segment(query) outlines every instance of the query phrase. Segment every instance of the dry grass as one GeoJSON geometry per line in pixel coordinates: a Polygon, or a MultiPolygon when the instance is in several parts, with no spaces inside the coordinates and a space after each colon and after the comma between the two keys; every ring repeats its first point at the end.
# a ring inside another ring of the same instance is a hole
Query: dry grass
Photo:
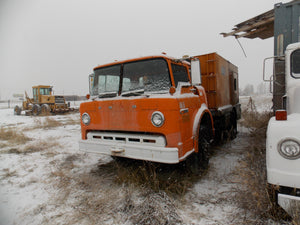
{"type": "Polygon", "coordinates": [[[251,97],[246,108],[246,109],[242,111],[242,119],[240,123],[243,126],[249,129],[252,135],[259,137],[265,138],[266,136],[267,125],[269,120],[273,114],[273,113],[269,111],[259,112],[256,109],[256,107],[254,102],[251,97]]]}
{"type": "Polygon", "coordinates": [[[9,145],[6,143],[0,143],[0,149],[3,148],[7,147],[9,145]]]}
{"type": "MultiPolygon", "coordinates": [[[[99,163],[93,170],[77,174],[73,169],[82,158],[75,154],[67,156],[62,162],[55,162],[55,169],[51,174],[51,178],[56,180],[57,184],[55,185],[59,190],[53,200],[53,204],[64,207],[67,203],[69,207],[76,208],[66,219],[71,224],[147,224],[182,224],[182,220],[177,212],[177,208],[174,202],[176,198],[173,197],[184,195],[188,190],[201,176],[191,175],[191,172],[187,172],[186,166],[174,167],[134,160],[116,160],[103,164],[99,163]]],[[[62,214],[58,214],[51,218],[46,218],[43,222],[47,223],[51,219],[61,218],[62,214]]]]}
{"type": "MultiPolygon", "coordinates": [[[[141,161],[126,159],[122,158],[112,162],[111,166],[113,169],[115,176],[115,181],[120,184],[124,184],[133,185],[137,187],[146,187],[155,192],[163,191],[170,195],[183,196],[201,177],[205,171],[197,173],[193,172],[190,162],[184,162],[177,165],[171,165],[154,163],[145,161],[141,161]]],[[[97,173],[102,170],[103,165],[99,165],[98,170],[93,172],[97,173]]]]}
{"type": "Polygon", "coordinates": [[[80,125],[80,119],[78,115],[78,118],[74,119],[75,118],[68,118],[64,123],[64,125],[80,125]]]}
{"type": "Polygon", "coordinates": [[[63,126],[63,123],[54,119],[50,117],[45,117],[41,118],[35,118],[33,124],[34,125],[23,129],[25,131],[30,131],[36,129],[44,129],[55,128],[61,126],[63,126]]]}
{"type": "Polygon", "coordinates": [[[292,211],[293,217],[293,225],[300,225],[300,204],[298,204],[292,208],[294,208],[294,210],[292,211]]]}
{"type": "Polygon", "coordinates": [[[63,123],[59,121],[49,117],[45,117],[45,118],[41,120],[42,119],[36,119],[34,120],[35,126],[34,128],[39,129],[53,128],[61,126],[63,126],[63,123]]]}
{"type": "Polygon", "coordinates": [[[42,124],[44,128],[53,128],[61,126],[63,126],[63,123],[59,121],[49,117],[47,117],[43,122],[42,124]]]}
{"type": "Polygon", "coordinates": [[[236,198],[239,205],[245,212],[244,219],[245,224],[263,224],[270,218],[276,221],[289,220],[289,217],[286,212],[276,205],[274,197],[275,195],[275,189],[267,184],[266,167],[266,150],[265,141],[268,122],[272,114],[269,112],[263,112],[261,113],[256,110],[254,102],[252,102],[252,107],[248,107],[242,114],[243,118],[242,125],[249,128],[250,134],[249,145],[245,157],[240,162],[236,172],[237,181],[242,184],[242,188],[237,190],[236,198]]]}
{"type": "Polygon", "coordinates": [[[12,128],[5,128],[1,127],[0,130],[0,140],[8,141],[10,145],[11,144],[24,144],[32,139],[28,137],[22,132],[12,128]]]}
{"type": "MultiPolygon", "coordinates": [[[[133,224],[146,224],[150,225],[163,224],[182,224],[182,220],[177,213],[176,207],[173,202],[165,192],[160,192],[156,193],[152,193],[148,194],[141,203],[133,207],[134,209],[131,215],[130,219],[133,224]]],[[[133,206],[130,203],[129,206],[133,206]]]]}
{"type": "Polygon", "coordinates": [[[36,129],[49,129],[58,127],[62,126],[71,125],[80,125],[80,119],[68,118],[64,121],[60,121],[55,119],[51,117],[45,117],[41,118],[35,118],[34,121],[34,125],[31,127],[25,128],[24,131],[28,131],[36,129]]]}
{"type": "Polygon", "coordinates": [[[15,171],[17,170],[11,170],[10,168],[6,168],[2,170],[4,174],[3,173],[1,179],[4,179],[15,176],[18,176],[17,172],[15,171]]]}
{"type": "Polygon", "coordinates": [[[45,152],[46,155],[50,155],[51,157],[57,153],[54,152],[47,152],[46,154],[46,150],[48,150],[51,148],[57,147],[55,148],[61,147],[59,143],[57,141],[53,140],[47,140],[49,141],[41,140],[37,140],[39,141],[32,142],[19,148],[11,148],[2,152],[2,153],[13,154],[25,154],[37,152],[45,152]]]}
{"type": "Polygon", "coordinates": [[[39,152],[47,150],[51,148],[58,148],[62,146],[55,140],[53,139],[49,139],[47,140],[39,140],[31,143],[25,146],[21,149],[21,153],[25,154],[30,153],[39,152]]]}

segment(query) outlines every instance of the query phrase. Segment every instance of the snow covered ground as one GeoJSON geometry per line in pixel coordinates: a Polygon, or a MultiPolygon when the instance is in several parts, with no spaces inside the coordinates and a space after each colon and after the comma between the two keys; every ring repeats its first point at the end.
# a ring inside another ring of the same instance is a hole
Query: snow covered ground
{"type": "MultiPolygon", "coordinates": [[[[247,146],[247,133],[246,129],[241,129],[236,139],[222,146],[215,147],[208,171],[195,177],[183,176],[176,174],[178,168],[168,171],[166,175],[181,178],[180,186],[182,194],[165,191],[156,192],[147,187],[148,182],[138,186],[134,180],[135,173],[126,174],[126,166],[117,163],[109,157],[83,153],[78,150],[78,142],[80,135],[79,113],[43,117],[13,116],[13,109],[0,109],[0,225],[19,224],[133,224],[146,223],[150,220],[155,221],[151,224],[163,224],[167,220],[172,224],[240,224],[243,219],[243,214],[234,199],[234,191],[237,187],[234,172],[239,160],[243,157],[244,151],[247,146]]],[[[144,171],[140,162],[130,166],[134,171],[144,171]]],[[[241,99],[243,107],[249,102],[249,97],[245,97],[241,99]]],[[[261,105],[266,106],[271,99],[267,98],[261,105]]],[[[166,177],[165,183],[171,187],[166,177]]]]}

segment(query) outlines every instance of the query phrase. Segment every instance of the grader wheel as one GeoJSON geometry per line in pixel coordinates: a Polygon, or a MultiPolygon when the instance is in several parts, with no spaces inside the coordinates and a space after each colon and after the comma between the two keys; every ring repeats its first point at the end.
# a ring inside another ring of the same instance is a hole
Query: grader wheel
{"type": "Polygon", "coordinates": [[[41,107],[41,114],[44,115],[49,115],[51,110],[50,106],[47,104],[43,104],[41,107]]]}
{"type": "Polygon", "coordinates": [[[20,115],[21,113],[21,109],[17,104],[14,108],[14,115],[20,115]]]}
{"type": "Polygon", "coordinates": [[[36,116],[40,114],[41,112],[41,106],[37,104],[35,104],[34,106],[33,104],[32,111],[32,115],[36,116]]]}

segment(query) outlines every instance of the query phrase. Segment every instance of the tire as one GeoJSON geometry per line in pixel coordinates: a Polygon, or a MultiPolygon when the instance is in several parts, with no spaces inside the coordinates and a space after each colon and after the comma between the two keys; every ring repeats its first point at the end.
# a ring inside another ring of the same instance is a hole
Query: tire
{"type": "Polygon", "coordinates": [[[39,115],[41,112],[41,106],[37,104],[35,104],[34,106],[33,104],[32,111],[32,115],[35,116],[39,115]]]}
{"type": "Polygon", "coordinates": [[[237,120],[236,113],[234,112],[232,112],[230,116],[231,126],[230,132],[230,136],[231,140],[235,139],[237,136],[237,120]]]}
{"type": "Polygon", "coordinates": [[[14,115],[20,115],[22,110],[21,109],[17,104],[14,108],[14,115]]]}
{"type": "Polygon", "coordinates": [[[43,104],[41,107],[41,114],[44,115],[49,115],[51,110],[50,106],[47,104],[43,104]]]}
{"type": "Polygon", "coordinates": [[[198,145],[198,151],[199,152],[195,153],[195,163],[194,167],[198,169],[199,170],[207,169],[209,161],[209,139],[208,139],[210,135],[209,132],[210,132],[207,128],[206,126],[201,125],[199,130],[198,145]]]}

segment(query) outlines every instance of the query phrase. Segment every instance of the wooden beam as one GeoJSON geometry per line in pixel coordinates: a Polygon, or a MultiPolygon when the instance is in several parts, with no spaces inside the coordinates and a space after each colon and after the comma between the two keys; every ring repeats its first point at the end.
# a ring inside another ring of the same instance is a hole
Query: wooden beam
{"type": "Polygon", "coordinates": [[[266,20],[263,20],[256,23],[250,25],[242,26],[239,28],[229,33],[220,33],[224,36],[222,37],[235,36],[235,37],[239,36],[238,33],[243,32],[247,32],[251,31],[250,32],[254,29],[261,26],[265,26],[267,24],[274,23],[274,17],[272,17],[266,20]]]}
{"type": "Polygon", "coordinates": [[[245,37],[246,38],[251,38],[252,35],[259,34],[259,33],[263,34],[272,33],[268,35],[267,36],[266,34],[264,38],[262,36],[264,35],[257,35],[257,37],[262,38],[260,39],[265,39],[273,36],[274,31],[274,27],[272,23],[269,24],[269,25],[261,27],[257,29],[250,31],[248,31],[242,34],[234,36],[237,38],[245,37]]]}

